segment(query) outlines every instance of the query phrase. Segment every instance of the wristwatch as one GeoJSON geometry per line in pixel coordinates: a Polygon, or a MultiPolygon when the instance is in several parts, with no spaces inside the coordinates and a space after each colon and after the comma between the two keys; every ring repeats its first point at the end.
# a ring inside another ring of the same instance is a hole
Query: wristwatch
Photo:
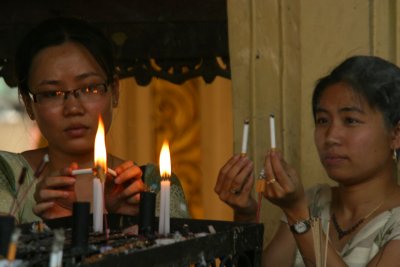
{"type": "Polygon", "coordinates": [[[310,220],[300,220],[295,223],[291,225],[290,224],[290,229],[293,233],[298,234],[303,234],[309,231],[311,227],[310,220]]]}

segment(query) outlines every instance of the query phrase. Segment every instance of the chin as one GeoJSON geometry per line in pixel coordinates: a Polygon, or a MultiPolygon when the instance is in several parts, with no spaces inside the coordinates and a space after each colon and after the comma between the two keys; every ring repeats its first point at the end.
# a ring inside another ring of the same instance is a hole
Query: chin
{"type": "Polygon", "coordinates": [[[87,143],[85,144],[72,144],[67,146],[65,150],[66,151],[70,152],[72,154],[80,154],[93,153],[94,149],[94,147],[92,146],[88,146],[87,143]]]}
{"type": "Polygon", "coordinates": [[[329,178],[339,184],[345,186],[351,186],[359,183],[361,181],[358,179],[356,179],[353,177],[341,175],[329,175],[329,178]]]}

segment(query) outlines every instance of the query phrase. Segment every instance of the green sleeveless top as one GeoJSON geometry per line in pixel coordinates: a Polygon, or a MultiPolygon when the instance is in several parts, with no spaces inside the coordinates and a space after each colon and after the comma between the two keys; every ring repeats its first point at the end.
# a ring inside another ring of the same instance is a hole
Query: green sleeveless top
{"type": "MultiPolygon", "coordinates": [[[[21,154],[3,151],[0,151],[0,213],[9,213],[12,203],[18,192],[18,199],[25,198],[25,199],[19,208],[17,214],[15,216],[19,223],[26,223],[40,220],[40,218],[33,213],[32,209],[36,203],[33,196],[35,190],[36,182],[34,175],[34,171],[29,164],[21,154]],[[23,167],[28,168],[24,182],[19,190],[19,183],[15,180],[19,177],[23,167]],[[29,185],[31,188],[27,192],[29,185]],[[24,192],[28,193],[24,197],[24,192]]],[[[179,181],[175,175],[172,175],[171,180],[171,190],[170,211],[171,217],[184,218],[189,218],[188,210],[183,190],[179,181]]],[[[148,164],[141,167],[143,174],[143,180],[150,190],[157,193],[156,206],[156,215],[158,216],[159,212],[160,184],[161,178],[157,167],[152,164],[148,164]]]]}

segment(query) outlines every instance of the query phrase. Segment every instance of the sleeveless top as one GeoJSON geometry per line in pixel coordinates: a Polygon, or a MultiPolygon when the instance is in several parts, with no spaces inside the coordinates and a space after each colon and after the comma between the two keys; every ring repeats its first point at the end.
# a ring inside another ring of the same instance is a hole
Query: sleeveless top
{"type": "MultiPolygon", "coordinates": [[[[383,212],[373,218],[359,229],[359,230],[347,243],[339,253],[346,264],[352,267],[365,267],[371,259],[391,240],[400,240],[400,207],[397,207],[383,212]]],[[[312,216],[321,218],[324,233],[326,234],[329,220],[330,220],[331,188],[328,184],[323,184],[310,188],[307,192],[307,196],[309,200],[309,207],[312,216]]],[[[306,266],[305,265],[298,249],[296,252],[295,261],[293,266],[298,267],[306,266]]]]}
{"type": "MultiPolygon", "coordinates": [[[[26,160],[21,154],[3,151],[0,151],[0,213],[8,214],[15,197],[18,195],[18,199],[24,198],[15,217],[19,223],[25,223],[42,220],[33,213],[32,209],[36,203],[33,196],[35,191],[36,181],[34,177],[34,171],[26,160]],[[19,190],[19,183],[15,180],[19,177],[23,167],[27,167],[27,171],[24,182],[19,190]]],[[[170,213],[171,217],[184,218],[188,218],[189,215],[184,193],[180,183],[176,176],[172,174],[171,178],[170,213]]],[[[151,191],[157,193],[156,202],[156,215],[159,215],[159,210],[160,186],[161,178],[159,174],[158,167],[152,164],[148,164],[141,167],[143,174],[142,178],[144,182],[151,191]]]]}

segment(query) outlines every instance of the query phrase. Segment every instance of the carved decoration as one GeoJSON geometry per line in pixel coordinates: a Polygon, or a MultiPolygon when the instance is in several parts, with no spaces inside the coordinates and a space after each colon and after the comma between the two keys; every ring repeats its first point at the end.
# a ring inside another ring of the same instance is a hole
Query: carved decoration
{"type": "Polygon", "coordinates": [[[201,179],[202,175],[200,166],[201,162],[201,148],[199,106],[199,90],[196,84],[196,78],[179,86],[160,80],[160,84],[154,87],[154,102],[155,121],[156,143],[157,151],[160,151],[163,142],[166,138],[170,143],[172,170],[178,177],[184,189],[185,193],[190,209],[190,214],[195,218],[202,218],[204,213],[202,205],[201,193],[201,179]]]}
{"type": "Polygon", "coordinates": [[[141,1],[121,0],[116,2],[101,0],[70,0],[60,1],[44,0],[40,1],[16,0],[0,4],[0,9],[5,16],[0,16],[0,74],[9,86],[16,87],[16,81],[13,75],[14,64],[13,59],[18,42],[29,28],[46,18],[58,16],[75,16],[87,19],[99,27],[108,35],[115,45],[115,54],[117,61],[117,69],[121,78],[134,77],[139,85],[148,85],[153,78],[161,78],[176,84],[180,84],[194,77],[201,77],[208,83],[212,82],[217,75],[230,79],[230,73],[227,30],[226,0],[199,1],[163,0],[141,1]]]}

